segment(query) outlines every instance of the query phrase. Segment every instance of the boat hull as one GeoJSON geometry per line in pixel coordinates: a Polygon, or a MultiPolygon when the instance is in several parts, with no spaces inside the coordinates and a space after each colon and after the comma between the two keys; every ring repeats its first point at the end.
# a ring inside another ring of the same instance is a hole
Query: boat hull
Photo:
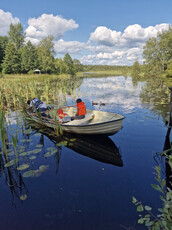
{"type": "Polygon", "coordinates": [[[123,119],[119,119],[121,120],[115,121],[107,122],[95,124],[90,124],[89,126],[85,125],[81,126],[73,126],[63,125],[61,126],[63,131],[71,133],[84,134],[91,135],[104,134],[108,135],[112,135],[118,132],[122,127],[123,123],[123,119]]]}

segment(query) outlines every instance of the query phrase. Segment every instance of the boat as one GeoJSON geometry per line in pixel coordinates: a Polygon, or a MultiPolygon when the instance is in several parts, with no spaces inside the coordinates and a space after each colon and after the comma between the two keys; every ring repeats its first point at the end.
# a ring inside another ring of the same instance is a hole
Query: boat
{"type": "MultiPolygon", "coordinates": [[[[47,115],[47,117],[39,116],[39,114],[30,112],[30,111],[27,112],[28,116],[36,122],[50,128],[56,129],[57,127],[57,122],[61,128],[63,132],[74,133],[78,134],[91,135],[99,135],[97,134],[106,135],[112,135],[116,133],[121,129],[123,125],[123,121],[125,117],[123,115],[116,113],[102,111],[92,110],[87,109],[87,113],[84,119],[69,121],[70,122],[59,124],[58,122],[59,118],[57,114],[57,109],[51,109],[53,110],[48,110],[47,115]]],[[[66,107],[65,109],[64,107],[64,112],[68,114],[70,116],[75,116],[76,112],[76,108],[72,107],[66,107]]]]}

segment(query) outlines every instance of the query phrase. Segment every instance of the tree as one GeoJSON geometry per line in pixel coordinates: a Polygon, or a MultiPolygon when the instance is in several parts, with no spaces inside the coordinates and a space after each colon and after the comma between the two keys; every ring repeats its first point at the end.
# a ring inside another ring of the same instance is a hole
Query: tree
{"type": "Polygon", "coordinates": [[[151,38],[147,41],[145,46],[143,48],[143,58],[145,59],[145,63],[147,66],[150,73],[155,74],[164,72],[166,70],[170,60],[171,60],[172,56],[172,29],[170,26],[169,29],[158,34],[156,38],[155,37],[151,38]]]}
{"type": "Polygon", "coordinates": [[[25,46],[21,48],[21,70],[23,73],[27,73],[31,70],[33,70],[37,68],[38,66],[38,57],[36,48],[29,40],[25,46]]]}
{"type": "Polygon", "coordinates": [[[67,73],[73,76],[73,75],[77,74],[76,73],[75,67],[73,61],[71,57],[67,52],[65,56],[64,55],[64,60],[63,58],[65,65],[66,63],[67,69],[67,73]]]}
{"type": "Polygon", "coordinates": [[[75,68],[76,72],[79,72],[83,71],[83,66],[79,60],[77,59],[73,59],[73,61],[75,68]]]}
{"type": "Polygon", "coordinates": [[[6,36],[0,36],[0,72],[1,70],[1,65],[5,55],[5,48],[8,41],[8,37],[6,36]]]}
{"type": "Polygon", "coordinates": [[[136,75],[136,77],[140,75],[140,65],[138,61],[135,61],[132,67],[132,74],[135,78],[136,75]]]}
{"type": "Polygon", "coordinates": [[[52,36],[48,36],[48,37],[43,39],[38,46],[37,50],[38,54],[38,59],[41,71],[46,73],[50,73],[55,69],[54,64],[54,56],[53,56],[55,52],[54,51],[54,47],[53,38],[52,36]]]}
{"type": "Polygon", "coordinates": [[[5,56],[2,64],[2,72],[5,73],[9,74],[14,73],[12,74],[20,73],[21,71],[21,57],[19,52],[16,48],[16,47],[13,43],[9,42],[8,42],[6,46],[5,52],[5,56]]]}
{"type": "Polygon", "coordinates": [[[23,28],[21,24],[19,23],[15,24],[10,24],[10,29],[8,33],[9,37],[9,41],[14,45],[15,45],[16,49],[17,49],[21,48],[24,44],[25,37],[25,33],[23,32],[23,28]]]}
{"type": "Polygon", "coordinates": [[[57,74],[60,74],[68,72],[67,71],[67,66],[61,58],[57,59],[55,61],[55,67],[57,74]]]}

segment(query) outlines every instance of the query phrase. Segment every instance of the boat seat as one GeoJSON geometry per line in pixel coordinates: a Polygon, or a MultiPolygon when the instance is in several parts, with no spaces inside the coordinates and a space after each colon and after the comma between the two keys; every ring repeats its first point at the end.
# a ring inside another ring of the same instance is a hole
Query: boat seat
{"type": "Polygon", "coordinates": [[[90,115],[86,115],[85,118],[81,119],[78,119],[77,121],[77,119],[63,124],[66,125],[88,125],[88,124],[94,117],[94,115],[92,114],[90,115]]]}

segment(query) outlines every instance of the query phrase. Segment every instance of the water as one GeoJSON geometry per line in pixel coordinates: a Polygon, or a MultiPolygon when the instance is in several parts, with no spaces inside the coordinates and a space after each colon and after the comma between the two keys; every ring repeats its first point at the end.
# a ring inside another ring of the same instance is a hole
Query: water
{"type": "MultiPolygon", "coordinates": [[[[102,139],[94,137],[86,137],[66,135],[62,138],[56,138],[49,136],[50,132],[44,135],[38,130],[32,127],[24,125],[24,121],[20,113],[11,113],[7,118],[10,123],[8,130],[9,147],[14,150],[11,139],[17,129],[18,143],[19,165],[28,164],[29,168],[22,170],[17,170],[17,166],[4,167],[4,158],[0,154],[0,229],[5,230],[43,230],[47,229],[56,230],[103,230],[124,229],[135,226],[135,229],[145,229],[140,225],[136,225],[138,214],[135,207],[132,203],[132,195],[145,204],[151,206],[156,213],[157,208],[161,207],[161,203],[159,197],[160,194],[151,187],[151,184],[156,183],[153,168],[157,165],[154,156],[163,150],[167,128],[164,124],[164,118],[160,115],[159,111],[152,110],[153,105],[143,102],[139,96],[146,82],[140,82],[135,86],[130,77],[117,77],[84,79],[81,85],[75,92],[76,97],[81,97],[86,103],[88,109],[96,109],[120,113],[125,116],[123,128],[116,134],[107,138],[102,139]],[[37,170],[33,177],[24,177],[24,173],[30,170],[37,170]],[[92,101],[105,103],[105,107],[99,105],[93,106],[92,101]],[[21,200],[23,195],[25,200],[21,200]],[[47,157],[47,153],[51,155],[47,157]]],[[[68,104],[72,104],[75,100],[69,95],[67,99],[68,104]]],[[[15,159],[14,151],[8,153],[9,159],[15,159]]]]}

